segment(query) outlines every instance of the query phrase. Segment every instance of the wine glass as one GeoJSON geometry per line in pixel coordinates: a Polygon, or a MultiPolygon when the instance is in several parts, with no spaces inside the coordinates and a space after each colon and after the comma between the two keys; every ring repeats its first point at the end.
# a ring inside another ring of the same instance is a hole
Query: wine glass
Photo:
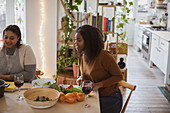
{"type": "Polygon", "coordinates": [[[92,90],[92,82],[89,80],[84,80],[82,83],[81,88],[82,86],[82,90],[85,94],[85,104],[83,106],[84,108],[88,108],[89,106],[87,103],[87,96],[92,90]]]}
{"type": "Polygon", "coordinates": [[[18,74],[14,75],[14,83],[17,88],[18,86],[19,93],[17,98],[15,99],[19,101],[24,99],[24,97],[21,97],[20,94],[20,88],[24,83],[24,78],[22,74],[18,74]]]}

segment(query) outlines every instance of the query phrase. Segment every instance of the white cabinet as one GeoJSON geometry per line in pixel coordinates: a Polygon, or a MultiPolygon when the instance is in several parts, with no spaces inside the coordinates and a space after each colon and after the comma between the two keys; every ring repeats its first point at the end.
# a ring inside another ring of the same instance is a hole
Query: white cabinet
{"type": "Polygon", "coordinates": [[[134,41],[134,45],[137,50],[142,50],[142,37],[144,29],[143,27],[138,24],[135,24],[135,30],[134,41]]]}
{"type": "Polygon", "coordinates": [[[154,34],[152,34],[151,45],[150,63],[150,66],[152,66],[153,62],[165,75],[164,83],[166,84],[170,84],[169,78],[170,72],[170,42],[164,40],[158,36],[154,34]]]}

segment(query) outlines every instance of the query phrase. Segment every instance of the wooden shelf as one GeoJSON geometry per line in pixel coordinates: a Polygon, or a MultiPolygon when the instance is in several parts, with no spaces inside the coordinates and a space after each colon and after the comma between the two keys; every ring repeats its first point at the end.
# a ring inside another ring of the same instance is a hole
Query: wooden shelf
{"type": "Polygon", "coordinates": [[[110,31],[109,31],[103,31],[103,33],[114,34],[118,34],[110,31]]]}
{"type": "Polygon", "coordinates": [[[108,7],[115,7],[119,6],[123,7],[123,5],[99,5],[97,6],[108,7]]]}
{"type": "Polygon", "coordinates": [[[61,29],[57,30],[57,32],[64,32],[62,31],[64,30],[61,29]]]}

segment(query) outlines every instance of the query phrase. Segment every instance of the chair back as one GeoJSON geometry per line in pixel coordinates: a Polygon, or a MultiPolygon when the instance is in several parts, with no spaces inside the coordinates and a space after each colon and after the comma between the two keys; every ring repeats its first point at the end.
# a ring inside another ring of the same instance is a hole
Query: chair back
{"type": "Polygon", "coordinates": [[[128,96],[128,97],[125,102],[125,104],[124,104],[122,109],[121,112],[122,113],[124,113],[126,109],[127,105],[129,101],[133,91],[136,89],[136,85],[133,85],[126,82],[122,80],[122,81],[119,82],[119,84],[125,88],[127,88],[131,90],[131,91],[128,96]]]}

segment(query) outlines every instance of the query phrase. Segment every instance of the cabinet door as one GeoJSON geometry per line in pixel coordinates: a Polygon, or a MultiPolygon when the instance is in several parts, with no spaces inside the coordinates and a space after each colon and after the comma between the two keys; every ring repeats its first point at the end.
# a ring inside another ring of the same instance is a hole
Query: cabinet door
{"type": "Polygon", "coordinates": [[[159,36],[158,36],[154,34],[152,34],[152,41],[151,46],[154,47],[158,47],[159,43],[159,36]]]}
{"type": "Polygon", "coordinates": [[[156,64],[157,58],[158,57],[155,57],[157,53],[157,47],[151,47],[151,50],[150,59],[156,66],[155,62],[156,64]]]}
{"type": "Polygon", "coordinates": [[[168,53],[163,50],[159,47],[157,48],[157,52],[158,64],[157,65],[160,70],[164,73],[166,72],[167,63],[168,59],[167,56],[168,58],[168,53]]]}
{"type": "Polygon", "coordinates": [[[158,47],[158,43],[159,37],[156,35],[152,34],[151,45],[151,49],[150,58],[152,62],[156,65],[158,64],[158,58],[157,53],[158,55],[157,51],[158,53],[157,49],[158,47]]]}
{"type": "Polygon", "coordinates": [[[142,37],[144,29],[140,26],[138,28],[138,34],[137,38],[138,42],[138,46],[141,50],[142,48],[142,37]]]}

